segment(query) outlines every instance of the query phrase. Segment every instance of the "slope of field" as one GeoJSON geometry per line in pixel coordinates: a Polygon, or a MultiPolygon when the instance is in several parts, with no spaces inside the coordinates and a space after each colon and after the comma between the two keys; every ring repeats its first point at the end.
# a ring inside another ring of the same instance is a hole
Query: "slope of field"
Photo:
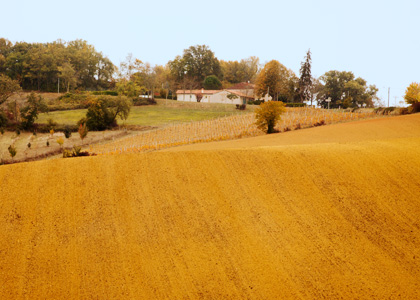
{"type": "Polygon", "coordinates": [[[420,137],[420,114],[397,116],[389,118],[370,119],[313,128],[308,129],[269,135],[245,139],[217,142],[218,143],[186,145],[179,147],[167,149],[162,151],[184,151],[207,150],[218,150],[263,147],[271,147],[292,145],[305,144],[336,143],[351,143],[367,141],[377,141],[403,138],[420,137]]]}
{"type": "MultiPolygon", "coordinates": [[[[406,130],[399,136],[382,136],[379,140],[361,137],[349,143],[339,135],[336,144],[318,132],[335,126],[309,129],[325,143],[269,147],[276,144],[272,139],[277,136],[280,142],[287,134],[291,140],[305,131],[299,131],[253,139],[257,148],[197,151],[158,152],[34,162],[0,167],[0,299],[420,299],[420,171],[418,118],[390,118],[388,122],[402,121],[406,130]]],[[[385,128],[373,122],[368,128],[385,128]]],[[[373,132],[359,131],[360,136],[373,132]]],[[[342,124],[350,130],[352,124],[342,124]]]]}

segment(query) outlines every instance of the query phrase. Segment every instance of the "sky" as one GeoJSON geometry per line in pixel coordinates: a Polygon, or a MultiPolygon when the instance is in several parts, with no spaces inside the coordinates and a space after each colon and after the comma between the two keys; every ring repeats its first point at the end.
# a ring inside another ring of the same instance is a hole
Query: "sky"
{"type": "Polygon", "coordinates": [[[152,64],[166,64],[192,45],[208,45],[219,60],[238,60],[252,56],[259,56],[261,64],[276,59],[299,75],[299,67],[309,48],[312,54],[312,75],[319,76],[330,70],[349,71],[375,85],[380,89],[378,95],[386,106],[388,101],[388,88],[390,88],[390,106],[403,100],[405,89],[412,82],[420,82],[420,26],[418,21],[420,9],[420,0],[366,0],[338,1],[317,0],[271,1],[267,0],[239,1],[220,0],[206,1],[180,0],[176,1],[84,0],[63,1],[39,0],[22,0],[18,1],[0,0],[0,35],[14,43],[19,41],[47,43],[60,39],[67,41],[83,39],[105,55],[117,66],[130,53],[136,58],[152,64]]]}

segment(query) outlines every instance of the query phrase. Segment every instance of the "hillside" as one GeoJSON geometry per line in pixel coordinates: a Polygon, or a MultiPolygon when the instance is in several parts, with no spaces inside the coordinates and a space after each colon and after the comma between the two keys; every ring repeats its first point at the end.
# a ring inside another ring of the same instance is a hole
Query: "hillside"
{"type": "Polygon", "coordinates": [[[316,299],[420,299],[420,176],[420,134],[419,130],[420,116],[412,115],[327,126],[241,140],[179,147],[166,152],[143,153],[32,162],[0,167],[0,283],[0,299],[316,299]]]}

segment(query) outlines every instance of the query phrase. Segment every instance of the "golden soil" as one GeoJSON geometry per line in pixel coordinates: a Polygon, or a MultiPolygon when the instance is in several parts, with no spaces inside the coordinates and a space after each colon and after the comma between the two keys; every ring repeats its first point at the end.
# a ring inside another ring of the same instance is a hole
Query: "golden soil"
{"type": "Polygon", "coordinates": [[[329,126],[243,140],[199,145],[199,150],[217,148],[221,150],[185,151],[195,146],[178,147],[174,152],[158,152],[32,162],[0,167],[0,299],[348,299],[420,299],[420,114],[329,126]]]}

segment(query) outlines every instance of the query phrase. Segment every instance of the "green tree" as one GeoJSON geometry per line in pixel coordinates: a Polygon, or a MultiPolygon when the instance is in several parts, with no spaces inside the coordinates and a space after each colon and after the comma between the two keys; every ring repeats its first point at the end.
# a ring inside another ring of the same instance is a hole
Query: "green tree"
{"type": "Polygon", "coordinates": [[[269,134],[275,132],[274,128],[277,123],[280,119],[281,114],[285,112],[285,106],[283,102],[273,101],[269,101],[264,103],[263,103],[255,110],[256,124],[259,129],[269,134]]]}
{"type": "Polygon", "coordinates": [[[59,77],[63,79],[66,87],[67,93],[70,91],[70,88],[74,88],[77,86],[78,78],[75,70],[71,64],[72,63],[66,62],[62,65],[63,66],[58,67],[59,77]]]}
{"type": "Polygon", "coordinates": [[[350,107],[357,107],[363,105],[369,107],[373,107],[373,103],[377,98],[377,92],[378,90],[375,85],[369,85],[368,87],[366,80],[359,77],[357,79],[352,72],[338,71],[333,70],[327,72],[319,78],[321,82],[317,96],[318,105],[319,104],[325,107],[327,104],[326,99],[331,98],[330,107],[335,108],[341,107],[345,108],[350,107]]]}
{"type": "Polygon", "coordinates": [[[222,84],[218,78],[214,75],[209,75],[211,76],[207,76],[204,81],[203,84],[204,89],[209,90],[219,90],[222,88],[222,84]]]}
{"type": "Polygon", "coordinates": [[[206,76],[213,75],[220,77],[222,76],[220,64],[218,60],[208,46],[204,45],[196,45],[184,50],[183,56],[177,56],[173,61],[169,61],[168,64],[172,74],[177,80],[178,82],[182,82],[185,76],[189,77],[190,79],[194,80],[197,85],[201,85],[203,82],[206,76]]]}
{"type": "Polygon", "coordinates": [[[306,54],[305,61],[301,63],[300,73],[299,86],[299,90],[300,100],[302,103],[312,98],[311,95],[312,80],[311,71],[311,55],[310,48],[306,54]]]}
{"type": "Polygon", "coordinates": [[[21,120],[21,128],[27,130],[31,128],[32,127],[40,112],[44,112],[48,110],[48,108],[42,96],[33,92],[27,97],[26,105],[20,110],[21,120]]]}
{"type": "Polygon", "coordinates": [[[117,117],[120,117],[120,119],[125,120],[128,118],[129,114],[132,104],[131,100],[126,97],[122,96],[115,97],[111,96],[104,96],[91,100],[89,106],[86,116],[86,123],[89,130],[99,130],[99,131],[108,129],[117,125],[117,117]]]}
{"type": "Polygon", "coordinates": [[[8,76],[1,74],[0,75],[0,105],[4,103],[14,94],[22,90],[21,89],[21,88],[18,82],[19,81],[13,80],[8,76]]]}

